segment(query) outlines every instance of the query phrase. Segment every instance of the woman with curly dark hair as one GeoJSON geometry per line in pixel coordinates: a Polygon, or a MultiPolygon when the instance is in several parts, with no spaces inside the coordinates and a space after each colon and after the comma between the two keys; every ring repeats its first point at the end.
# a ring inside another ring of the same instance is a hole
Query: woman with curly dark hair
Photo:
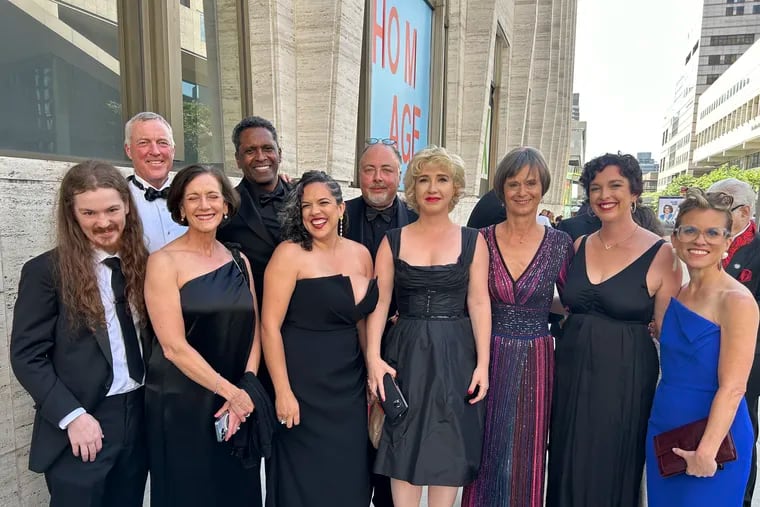
{"type": "Polygon", "coordinates": [[[678,291],[681,280],[680,264],[675,263],[672,249],[658,236],[639,225],[633,217],[643,185],[641,171],[636,159],[630,155],[608,153],[586,163],[581,178],[592,212],[601,220],[601,229],[575,241],[576,254],[567,275],[563,298],[570,314],[563,328],[563,337],[557,340],[555,355],[555,388],[551,422],[547,505],[554,507],[637,507],[643,473],[646,427],[659,371],[657,352],[649,328],[653,321],[656,334],[669,301],[678,291]]]}
{"type": "Polygon", "coordinates": [[[374,309],[378,296],[370,254],[363,245],[342,237],[345,221],[345,206],[339,185],[323,171],[306,172],[290,194],[281,216],[283,242],[276,248],[265,272],[262,316],[264,356],[274,385],[276,412],[282,427],[274,443],[272,473],[267,493],[278,507],[368,506],[370,493],[367,432],[366,373],[363,357],[365,338],[365,316],[374,309]]]}

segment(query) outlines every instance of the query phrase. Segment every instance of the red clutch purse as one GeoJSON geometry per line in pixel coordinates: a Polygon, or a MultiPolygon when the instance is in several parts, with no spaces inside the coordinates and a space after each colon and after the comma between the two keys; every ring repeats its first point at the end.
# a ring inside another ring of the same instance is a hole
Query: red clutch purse
{"type": "MultiPolygon", "coordinates": [[[[672,448],[678,448],[691,451],[695,451],[706,429],[707,417],[654,436],[654,449],[660,474],[664,477],[671,477],[685,472],[687,466],[685,460],[673,453],[672,448]]],[[[737,459],[736,449],[730,431],[721,444],[715,459],[719,466],[723,464],[737,459]]]]}

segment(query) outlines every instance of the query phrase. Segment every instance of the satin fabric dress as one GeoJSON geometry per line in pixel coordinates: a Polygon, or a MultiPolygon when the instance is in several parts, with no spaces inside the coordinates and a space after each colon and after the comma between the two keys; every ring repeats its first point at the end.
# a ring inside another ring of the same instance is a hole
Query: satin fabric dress
{"type": "MultiPolygon", "coordinates": [[[[151,505],[155,507],[231,505],[261,506],[259,467],[248,469],[242,467],[240,459],[231,455],[232,447],[228,442],[216,442],[214,413],[224,404],[224,399],[191,380],[166,359],[159,343],[155,340],[149,361],[146,378],[146,417],[149,442],[151,505]]],[[[221,376],[236,384],[243,375],[253,341],[254,314],[252,297],[247,283],[236,263],[231,261],[217,269],[186,282],[180,290],[180,299],[187,341],[221,376]]]]}
{"type": "Polygon", "coordinates": [[[699,478],[683,474],[666,478],[660,476],[654,451],[653,439],[655,435],[704,418],[708,416],[718,385],[718,365],[720,350],[720,326],[694,312],[675,299],[671,299],[663,324],[660,342],[662,377],[656,391],[648,427],[647,442],[647,490],[649,507],[711,507],[715,506],[738,507],[742,505],[753,456],[754,434],[747,407],[746,400],[742,398],[730,429],[737,452],[737,461],[729,462],[711,478],[699,478]]]}
{"type": "Polygon", "coordinates": [[[457,262],[449,265],[423,267],[410,265],[398,257],[402,229],[395,229],[387,233],[394,260],[394,288],[400,317],[386,337],[385,360],[397,370],[397,382],[409,405],[408,413],[394,424],[385,420],[374,468],[375,473],[419,485],[461,486],[472,482],[477,474],[480,464],[485,406],[483,402],[471,405],[467,402],[467,392],[476,363],[476,354],[472,326],[466,310],[466,299],[470,268],[479,231],[462,227],[462,250],[457,262]]]}

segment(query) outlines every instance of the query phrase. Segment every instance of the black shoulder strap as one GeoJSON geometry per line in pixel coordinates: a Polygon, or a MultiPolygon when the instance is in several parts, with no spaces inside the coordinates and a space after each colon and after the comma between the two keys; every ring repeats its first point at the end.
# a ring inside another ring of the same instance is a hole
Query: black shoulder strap
{"type": "Polygon", "coordinates": [[[398,258],[400,249],[400,244],[401,228],[396,228],[398,229],[393,229],[386,232],[386,236],[389,242],[392,253],[394,259],[398,258]]]}
{"type": "Polygon", "coordinates": [[[246,265],[242,258],[240,250],[240,245],[236,243],[226,243],[225,245],[231,253],[233,260],[243,276],[246,283],[250,285],[250,275],[246,265]]]}
{"type": "Polygon", "coordinates": [[[477,242],[477,238],[479,233],[477,229],[466,227],[462,227],[461,261],[464,266],[468,266],[471,264],[474,254],[477,242]]]}

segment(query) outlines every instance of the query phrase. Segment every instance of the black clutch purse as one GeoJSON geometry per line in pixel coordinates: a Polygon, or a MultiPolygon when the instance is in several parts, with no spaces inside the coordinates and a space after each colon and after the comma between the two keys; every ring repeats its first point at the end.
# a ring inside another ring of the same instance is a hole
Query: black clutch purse
{"type": "Polygon", "coordinates": [[[408,410],[408,405],[398,385],[393,377],[387,372],[383,378],[383,383],[385,395],[385,401],[380,401],[387,421],[391,423],[395,422],[405,415],[408,410]]]}

